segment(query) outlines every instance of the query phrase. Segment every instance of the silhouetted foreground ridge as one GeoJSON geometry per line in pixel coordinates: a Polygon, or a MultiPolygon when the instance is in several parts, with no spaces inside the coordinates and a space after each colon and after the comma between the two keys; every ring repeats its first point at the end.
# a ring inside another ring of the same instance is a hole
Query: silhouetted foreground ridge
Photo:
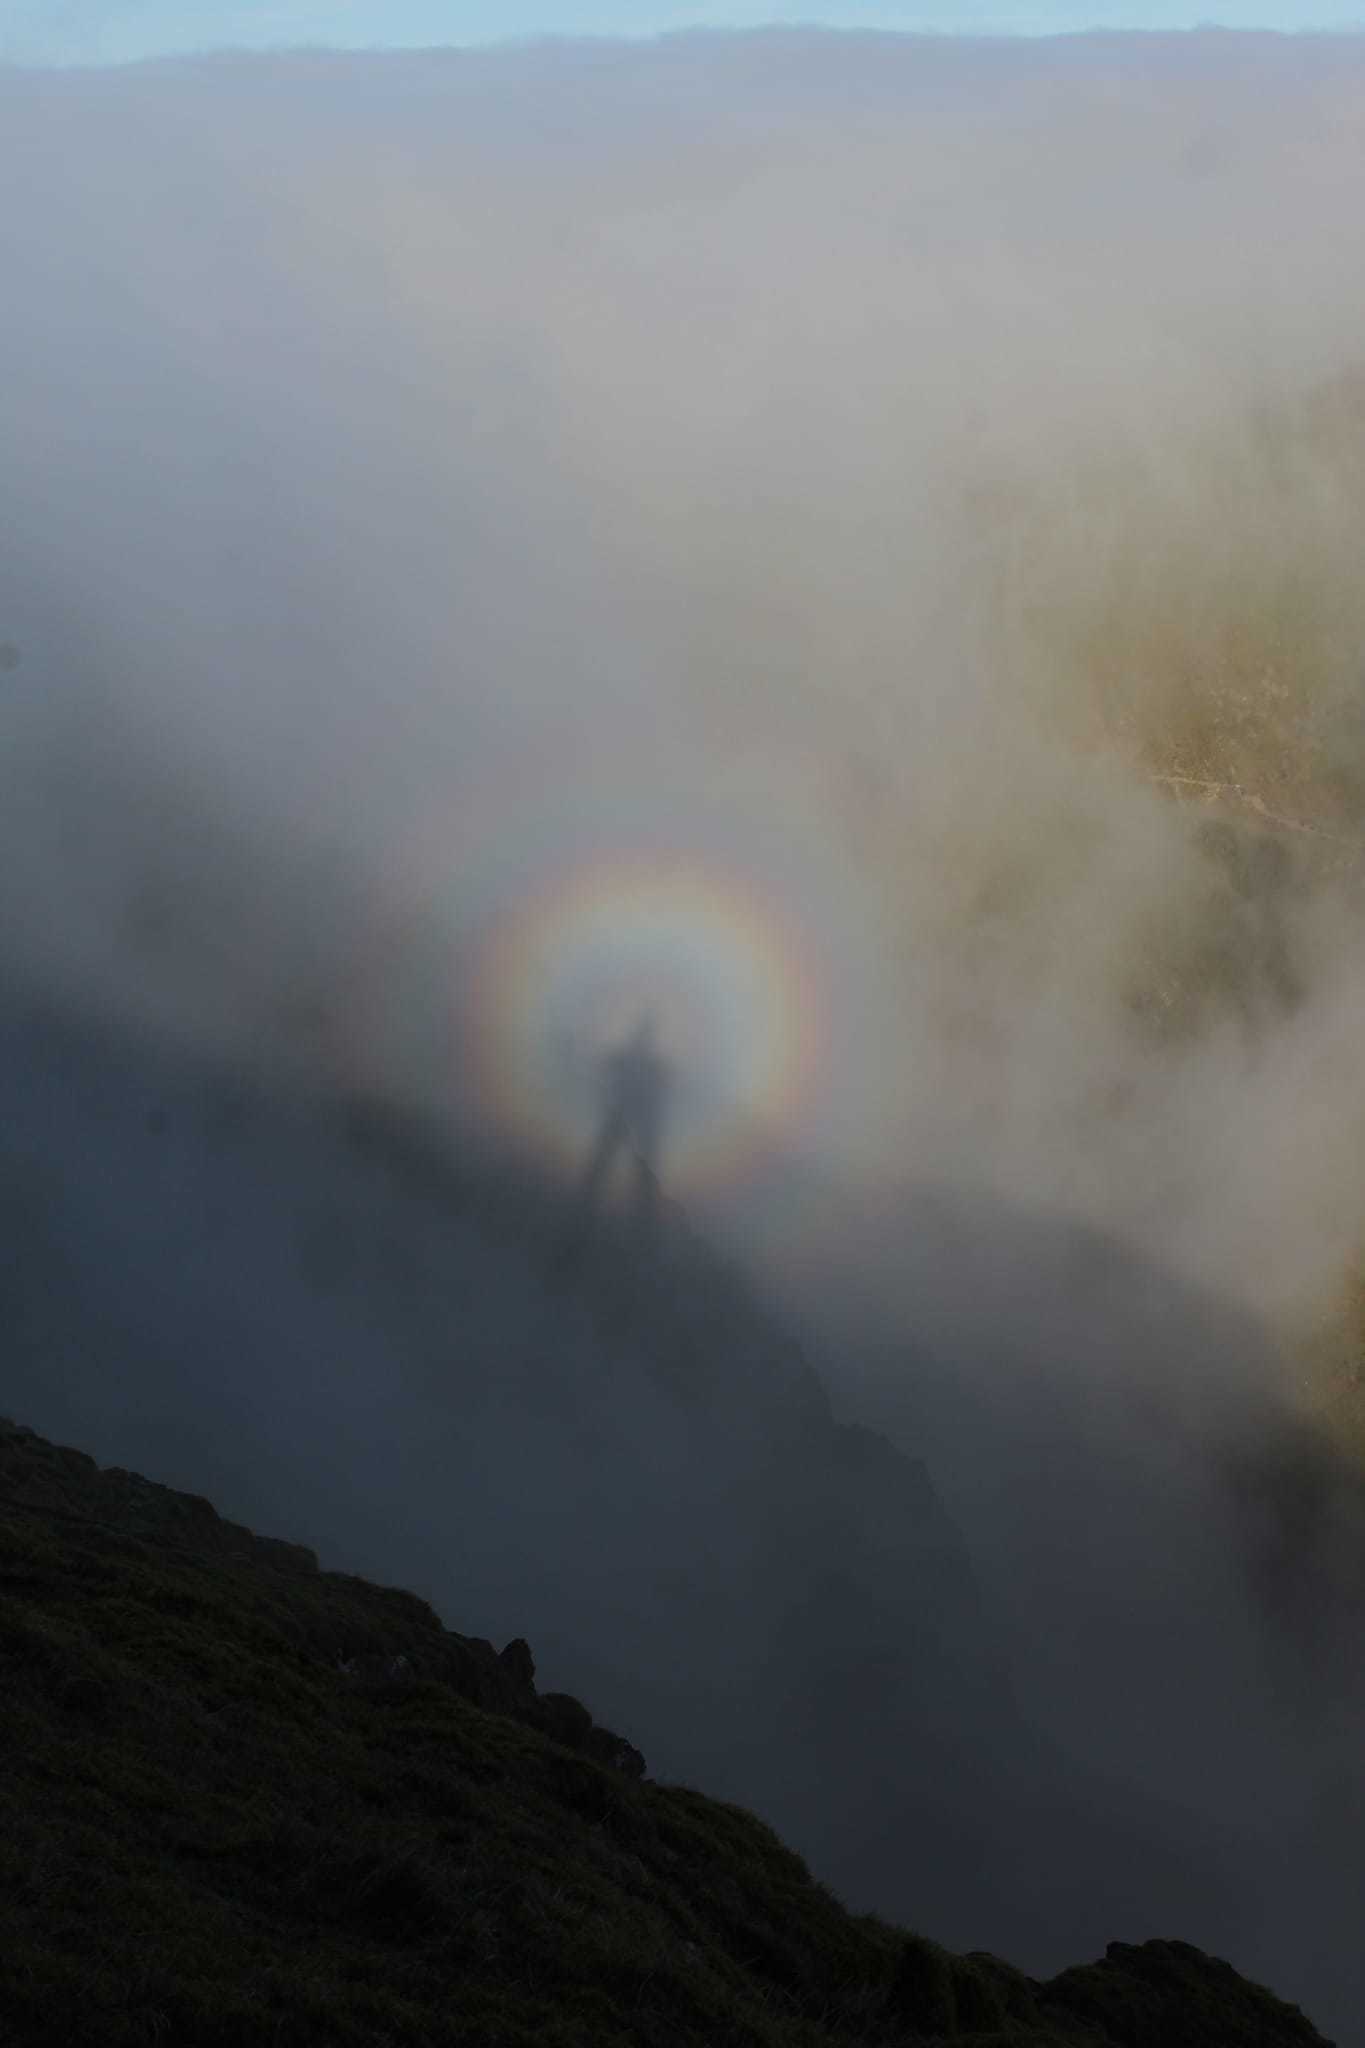
{"type": "Polygon", "coordinates": [[[0,1671],[5,1769],[0,1785],[0,2040],[7,2044],[366,2044],[626,2044],[1011,2042],[1115,2048],[1267,2048],[1323,2041],[1300,2012],[1181,1942],[1111,1945],[1105,1960],[1039,1984],[986,1954],[959,1958],[875,1919],[851,1917],[764,1825],[737,1808],[643,1779],[643,1758],[568,1696],[536,1693],[530,1649],[518,1639],[503,1650],[451,1633],[416,1596],[319,1569],[312,1553],[221,1520],[207,1501],[159,1486],[0,1421],[0,1671]]]}

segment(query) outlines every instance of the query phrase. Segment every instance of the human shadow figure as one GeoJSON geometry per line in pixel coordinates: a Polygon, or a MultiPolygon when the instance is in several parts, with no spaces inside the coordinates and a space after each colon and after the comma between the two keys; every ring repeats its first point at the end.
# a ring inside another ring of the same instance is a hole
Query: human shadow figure
{"type": "Polygon", "coordinates": [[[659,1161],[665,1116],[672,1085],[671,1069],[658,1048],[654,1018],[646,1013],[629,1039],[609,1052],[600,1064],[600,1119],[597,1136],[580,1184],[578,1207],[581,1223],[586,1226],[599,1206],[617,1158],[631,1161],[631,1212],[638,1234],[651,1238],[657,1229],[659,1202],[659,1161]]]}

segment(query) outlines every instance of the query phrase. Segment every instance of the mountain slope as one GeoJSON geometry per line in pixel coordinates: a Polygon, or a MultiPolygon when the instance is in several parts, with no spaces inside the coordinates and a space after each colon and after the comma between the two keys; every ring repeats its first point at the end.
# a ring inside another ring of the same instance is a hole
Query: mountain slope
{"type": "MultiPolygon", "coordinates": [[[[566,1262],[574,1193],[385,1107],[249,1078],[15,998],[0,1005],[0,1405],[55,1439],[217,1500],[238,1521],[278,1530],[364,1577],[407,1585],[470,1634],[528,1636],[550,1687],[584,1698],[641,1744],[656,1771],[758,1812],[852,1904],[915,1925],[949,1947],[988,1946],[1043,1976],[1118,1934],[1138,1940],[1171,1925],[1301,1996],[1317,1995],[1324,1958],[1354,1951],[1315,1909],[1311,1948],[1273,1946],[1286,1902],[1253,1831],[1201,1821],[1166,1759],[1135,1743],[1122,1776],[1083,1769],[1016,1702],[1008,1637],[906,1428],[902,1448],[837,1416],[789,1327],[676,1213],[646,1259],[625,1220],[604,1213],[566,1262]]],[[[1079,1712],[1089,1712],[1081,1632],[1061,1600],[1029,1653],[1075,1669],[1079,1712]]]]}
{"type": "MultiPolygon", "coordinates": [[[[671,1209],[662,1245],[640,1260],[625,1221],[604,1214],[567,1266],[560,1255],[573,1194],[408,1125],[391,1110],[228,1083],[199,1065],[14,1004],[0,1039],[0,1316],[13,1334],[0,1363],[0,1400],[46,1433],[216,1498],[237,1518],[286,1531],[365,1575],[399,1579],[480,1634],[506,1627],[534,1639],[544,1669],[637,1736],[658,1767],[760,1810],[845,1885],[887,1817],[888,1785],[936,1850],[935,1894],[893,1906],[957,1941],[979,1925],[978,1832],[965,1816],[1001,1769],[1029,1788],[1042,1778],[1037,1744],[1020,1725],[964,1547],[921,1465],[865,1430],[835,1421],[823,1386],[780,1321],[671,1209]],[[911,1783],[892,1767],[908,1748],[920,1761],[911,1783]],[[829,1755],[848,1760],[836,1794],[829,1755]]],[[[1003,1925],[991,1939],[1021,1947],[1027,1934],[1003,1925]]]]}
{"type": "Polygon", "coordinates": [[[850,1917],[761,1822],[691,1790],[639,1781],[643,1759],[568,1697],[537,1694],[527,1645],[493,1646],[450,1633],[415,1596],[318,1569],[312,1553],[222,1522],[208,1502],[111,1470],[12,1424],[0,1424],[0,1700],[6,1770],[0,1785],[0,2039],[12,2044],[257,2043],[646,2043],[901,2043],[944,2039],[1122,2048],[1283,2048],[1322,2040],[1303,2015],[1184,1943],[1113,1944],[1104,1961],[1040,1984],[986,1955],[960,1958],[873,1919],[850,1917]]]}

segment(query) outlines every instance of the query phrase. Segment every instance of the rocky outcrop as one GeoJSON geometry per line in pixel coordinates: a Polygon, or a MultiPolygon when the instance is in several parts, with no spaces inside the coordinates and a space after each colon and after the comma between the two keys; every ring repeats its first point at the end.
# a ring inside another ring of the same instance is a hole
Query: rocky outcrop
{"type": "Polygon", "coordinates": [[[1151,1940],[1139,1945],[1111,1942],[1102,1961],[1065,1971],[1048,1986],[1045,2003],[1048,2014],[1061,2014],[1122,2048],[1262,2048],[1269,2043],[1321,2043],[1319,2032],[1297,2007],[1287,2005],[1266,1989],[1240,1976],[1229,1964],[1179,1940],[1151,1940]]]}

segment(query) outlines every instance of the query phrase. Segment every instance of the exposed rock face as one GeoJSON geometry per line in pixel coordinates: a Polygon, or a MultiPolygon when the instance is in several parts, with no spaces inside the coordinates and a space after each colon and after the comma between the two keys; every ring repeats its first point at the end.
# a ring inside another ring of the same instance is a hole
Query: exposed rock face
{"type": "Polygon", "coordinates": [[[500,1661],[518,1683],[527,1687],[533,1686],[535,1669],[531,1650],[524,1638],[517,1637],[507,1643],[500,1655],[500,1661]]]}
{"type": "Polygon", "coordinates": [[[1182,1941],[1154,1940],[1138,1945],[1111,1942],[1102,1961],[1069,1969],[1044,1985],[983,1952],[958,1957],[913,1934],[904,1939],[889,1993],[889,2005],[918,2038],[1000,2044],[1021,2040],[1063,2044],[1112,2043],[1115,2048],[1262,2048],[1321,2043],[1321,2035],[1296,2007],[1288,2006],[1217,1959],[1182,1941]]]}
{"type": "Polygon", "coordinates": [[[1288,2007],[1242,1977],[1226,1962],[1178,1940],[1152,1940],[1139,1945],[1110,1942],[1103,1962],[1067,1970],[1049,1986],[1049,2003],[1124,2048],[1162,2048],[1169,2043],[1207,2044],[1207,2048],[1256,2048],[1269,2040],[1309,2044],[1321,2039],[1314,2025],[1295,2007],[1288,2007]]]}

